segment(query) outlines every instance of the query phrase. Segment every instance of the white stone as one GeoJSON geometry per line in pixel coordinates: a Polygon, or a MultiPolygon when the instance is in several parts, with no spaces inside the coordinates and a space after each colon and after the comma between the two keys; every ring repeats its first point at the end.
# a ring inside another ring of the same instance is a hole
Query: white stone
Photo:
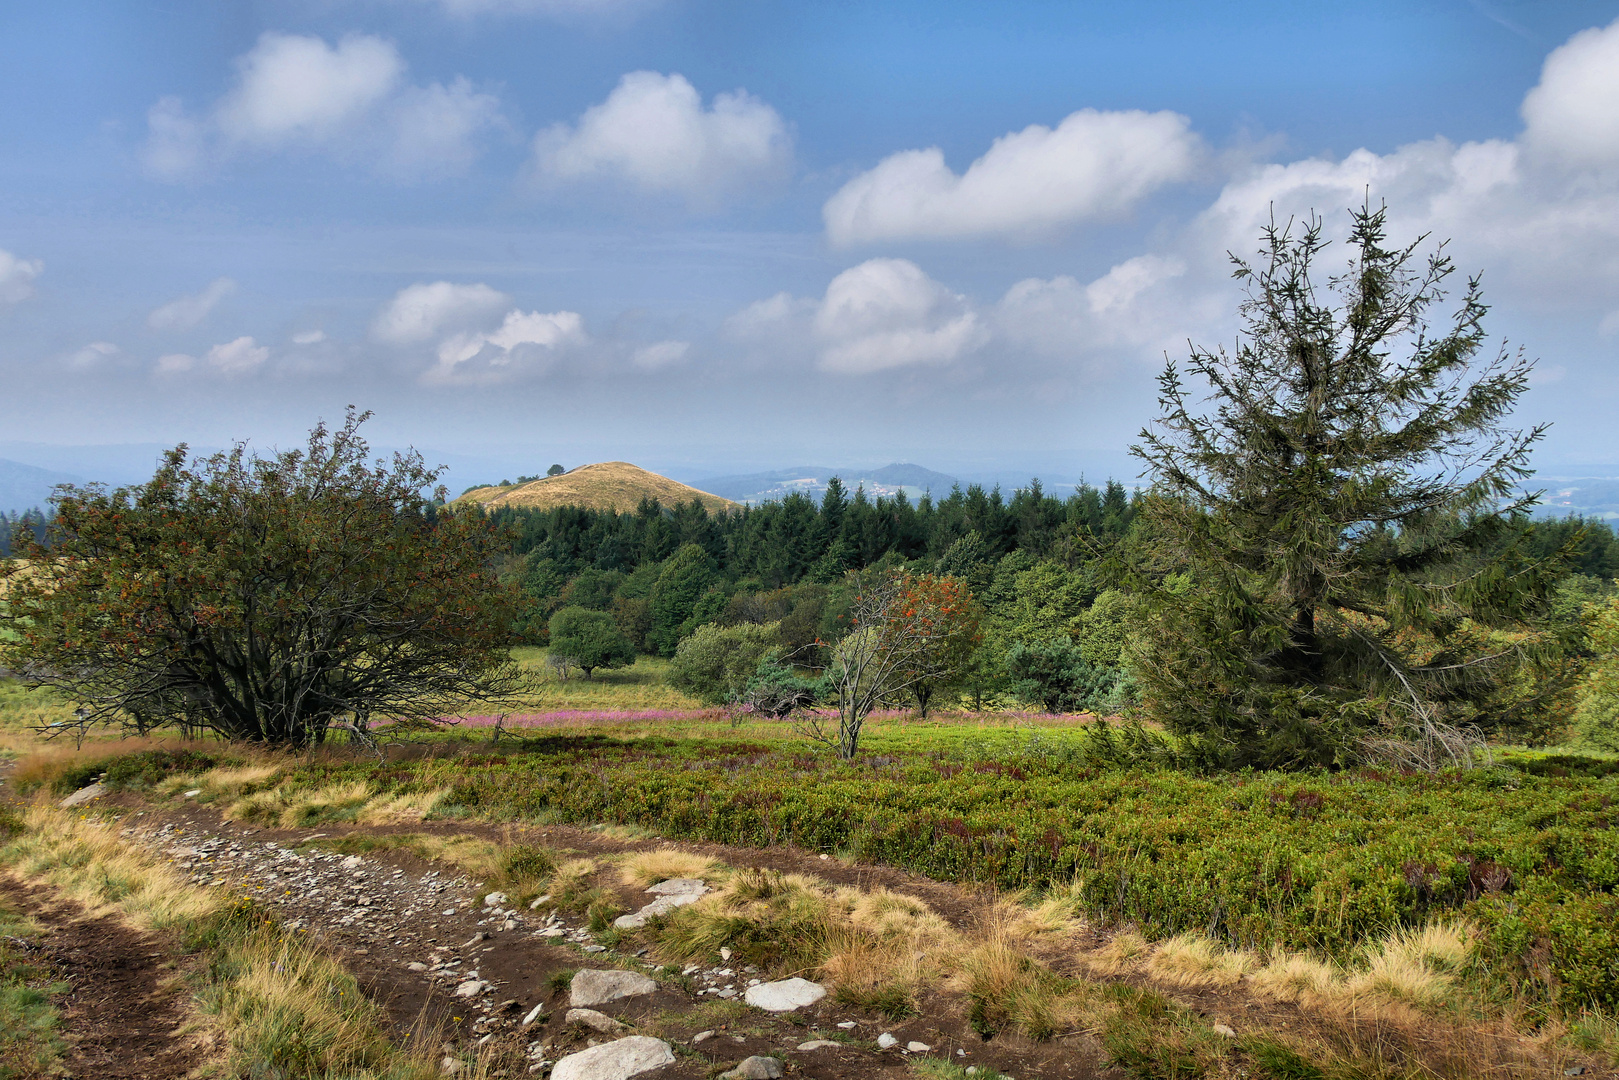
{"type": "Polygon", "coordinates": [[[101,783],[95,782],[72,793],[60,801],[59,806],[63,808],[75,807],[99,797],[105,793],[105,789],[101,783]]]}
{"type": "Polygon", "coordinates": [[[541,1015],[544,1009],[543,1003],[537,1005],[524,1016],[521,1022],[521,1026],[526,1027],[532,1025],[541,1015]]]}
{"type": "Polygon", "coordinates": [[[732,950],[727,947],[722,947],[719,951],[722,961],[729,961],[733,955],[732,950]]]}
{"type": "Polygon", "coordinates": [[[879,1049],[890,1049],[898,1044],[898,1039],[889,1032],[883,1032],[878,1037],[876,1041],[879,1049]]]}
{"type": "Polygon", "coordinates": [[[424,972],[428,970],[427,965],[420,962],[410,962],[407,966],[408,970],[415,972],[424,972]]]}
{"type": "Polygon", "coordinates": [[[917,1041],[909,1041],[906,1047],[907,1051],[913,1053],[925,1053],[931,1051],[932,1047],[930,1045],[917,1041]]]}
{"type": "Polygon", "coordinates": [[[464,1067],[462,1062],[453,1056],[446,1055],[441,1062],[441,1071],[448,1075],[456,1075],[460,1073],[464,1067]]]}
{"type": "Polygon", "coordinates": [[[1228,1038],[1236,1038],[1236,1032],[1230,1027],[1222,1023],[1211,1024],[1211,1030],[1216,1034],[1228,1038]]]}
{"type": "Polygon", "coordinates": [[[651,979],[639,973],[613,969],[607,970],[584,969],[576,973],[570,983],[570,1006],[578,1008],[605,1004],[631,997],[653,993],[658,985],[651,979]]]}
{"type": "Polygon", "coordinates": [[[692,878],[672,878],[656,884],[644,891],[650,894],[664,896],[691,894],[701,895],[709,891],[708,885],[700,879],[692,878]]]}
{"type": "Polygon", "coordinates": [[[773,1057],[755,1055],[745,1059],[733,1069],[721,1074],[722,1080],[778,1080],[782,1075],[782,1063],[773,1057]]]}
{"type": "Polygon", "coordinates": [[[797,977],[786,980],[761,984],[747,988],[745,1000],[748,1005],[770,1012],[786,1012],[811,1005],[825,997],[827,992],[823,985],[797,977]]]}
{"type": "Polygon", "coordinates": [[[342,868],[351,870],[358,868],[362,865],[362,860],[357,856],[351,855],[343,860],[340,864],[342,868]]]}
{"type": "Polygon", "coordinates": [[[812,1040],[799,1044],[796,1048],[797,1051],[804,1052],[812,1051],[824,1048],[834,1048],[843,1045],[833,1040],[812,1040]]]}
{"type": "Polygon", "coordinates": [[[618,917],[614,922],[615,927],[625,929],[640,928],[651,917],[665,914],[679,907],[693,903],[702,898],[703,892],[681,892],[662,896],[635,912],[618,917]]]}
{"type": "Polygon", "coordinates": [[[484,897],[484,905],[487,907],[493,907],[502,906],[509,902],[509,897],[505,893],[496,891],[488,894],[484,897]]]}
{"type": "Polygon", "coordinates": [[[202,789],[192,789],[183,793],[185,798],[194,798],[202,793],[202,789]]]}
{"type": "Polygon", "coordinates": [[[845,1021],[843,1022],[839,1022],[836,1026],[841,1029],[849,1030],[858,1026],[856,1021],[845,1021]]]}
{"type": "Polygon", "coordinates": [[[534,899],[529,905],[530,910],[536,910],[545,903],[551,900],[551,894],[545,894],[534,899]]]}
{"type": "Polygon", "coordinates": [[[565,1057],[558,1061],[552,1072],[552,1080],[625,1080],[672,1063],[676,1060],[671,1047],[662,1040],[646,1036],[631,1036],[593,1047],[565,1057]]]}
{"type": "Polygon", "coordinates": [[[479,979],[468,979],[457,986],[454,992],[456,997],[469,999],[477,996],[491,985],[479,979]]]}
{"type": "Polygon", "coordinates": [[[565,936],[567,930],[553,927],[540,931],[539,936],[546,938],[559,938],[565,936]]]}
{"type": "Polygon", "coordinates": [[[569,1009],[565,1016],[565,1023],[570,1026],[583,1026],[602,1033],[611,1034],[624,1030],[626,1026],[615,1019],[593,1009],[583,1008],[569,1009]]]}
{"type": "Polygon", "coordinates": [[[710,1030],[706,1030],[693,1035],[690,1041],[694,1045],[699,1044],[714,1036],[716,1031],[710,1030]]]}

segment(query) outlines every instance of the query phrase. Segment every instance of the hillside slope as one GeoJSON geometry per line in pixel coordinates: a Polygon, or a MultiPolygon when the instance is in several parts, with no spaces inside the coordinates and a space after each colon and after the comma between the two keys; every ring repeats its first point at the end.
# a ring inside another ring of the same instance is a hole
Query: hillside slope
{"type": "Polygon", "coordinates": [[[490,509],[502,506],[545,508],[568,505],[632,513],[644,498],[653,498],[666,508],[698,499],[711,513],[737,509],[737,503],[694,488],[626,462],[606,462],[582,466],[562,474],[507,487],[493,486],[473,489],[456,501],[473,500],[490,509]]]}

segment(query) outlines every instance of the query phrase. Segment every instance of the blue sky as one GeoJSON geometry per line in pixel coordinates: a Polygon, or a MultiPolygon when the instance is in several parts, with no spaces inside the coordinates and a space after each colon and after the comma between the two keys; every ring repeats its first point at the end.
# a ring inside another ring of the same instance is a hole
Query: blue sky
{"type": "Polygon", "coordinates": [[[623,458],[690,477],[814,461],[838,464],[910,459],[956,473],[1126,474],[1124,449],[1153,412],[1153,377],[1166,355],[1232,337],[1236,299],[1223,252],[1251,249],[1264,214],[1321,212],[1337,233],[1363,190],[1389,200],[1396,233],[1446,236],[1461,268],[1483,273],[1493,332],[1542,360],[1520,418],[1555,423],[1539,459],[1544,470],[1619,463],[1613,424],[1619,332],[1619,4],[1437,1],[1346,5],[1175,3],[721,3],[696,0],[214,0],[210,2],[9,4],[0,14],[0,448],[22,443],[285,443],[350,402],[376,410],[373,441],[453,455],[458,472],[623,458]]]}

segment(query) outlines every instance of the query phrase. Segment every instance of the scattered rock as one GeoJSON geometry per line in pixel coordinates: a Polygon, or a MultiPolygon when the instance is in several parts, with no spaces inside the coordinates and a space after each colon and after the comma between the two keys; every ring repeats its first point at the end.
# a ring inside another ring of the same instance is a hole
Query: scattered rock
{"type": "Polygon", "coordinates": [[[543,1003],[537,1005],[524,1016],[521,1022],[521,1026],[526,1027],[531,1025],[541,1018],[544,1009],[543,1003]]]}
{"type": "Polygon", "coordinates": [[[509,897],[503,892],[496,891],[488,894],[484,898],[484,906],[489,907],[505,906],[509,901],[509,897]]]}
{"type": "Polygon", "coordinates": [[[201,794],[203,789],[192,789],[183,793],[183,797],[188,799],[193,798],[201,794]]]}
{"type": "Polygon", "coordinates": [[[1223,1036],[1227,1038],[1236,1038],[1236,1033],[1232,1027],[1222,1023],[1216,1023],[1211,1025],[1211,1029],[1215,1034],[1223,1036]]]}
{"type": "Polygon", "coordinates": [[[734,1069],[721,1074],[722,1080],[778,1080],[782,1075],[783,1069],[782,1062],[774,1057],[762,1056],[752,1056],[740,1062],[734,1069]]]}
{"type": "Polygon", "coordinates": [[[662,1040],[646,1036],[631,1036],[602,1044],[562,1058],[553,1069],[552,1080],[625,1080],[672,1063],[676,1060],[671,1047],[662,1040]]]}
{"type": "Polygon", "coordinates": [[[824,1040],[812,1040],[800,1044],[796,1047],[796,1051],[805,1052],[826,1048],[835,1048],[843,1045],[835,1041],[822,1039],[824,1040]]]}
{"type": "Polygon", "coordinates": [[[697,1045],[711,1038],[715,1035],[715,1031],[711,1030],[706,1030],[693,1035],[690,1041],[692,1045],[697,1045]]]}
{"type": "Polygon", "coordinates": [[[727,947],[722,947],[719,951],[720,956],[722,961],[729,961],[733,955],[732,950],[727,947]]]}
{"type": "Polygon", "coordinates": [[[898,1044],[897,1038],[888,1032],[883,1032],[878,1037],[876,1041],[879,1049],[890,1049],[898,1044]]]}
{"type": "Polygon", "coordinates": [[[594,1009],[584,1008],[572,1008],[566,1013],[565,1020],[566,1025],[587,1027],[602,1033],[611,1034],[625,1030],[625,1024],[594,1009]]]}
{"type": "Polygon", "coordinates": [[[63,808],[69,808],[81,805],[99,797],[105,793],[105,787],[99,782],[95,782],[74,792],[61,800],[58,805],[63,808]]]}
{"type": "Polygon", "coordinates": [[[638,973],[620,970],[605,970],[585,969],[576,973],[570,983],[570,1006],[576,1008],[605,1004],[631,997],[653,993],[658,985],[651,979],[638,973]]]}
{"type": "Polygon", "coordinates": [[[407,965],[407,969],[413,972],[424,972],[428,970],[428,966],[426,964],[419,962],[411,962],[407,965]]]}
{"type": "Polygon", "coordinates": [[[907,1043],[906,1050],[911,1053],[925,1053],[933,1050],[930,1045],[917,1041],[911,1041],[907,1043]]]}
{"type": "Polygon", "coordinates": [[[492,985],[480,979],[469,979],[456,986],[454,993],[457,998],[469,999],[477,996],[492,985]]]}
{"type": "Polygon", "coordinates": [[[545,894],[532,900],[529,905],[530,910],[538,910],[540,906],[552,899],[551,894],[545,894]]]}
{"type": "Polygon", "coordinates": [[[441,1071],[446,1074],[451,1076],[459,1074],[463,1069],[463,1063],[457,1058],[453,1056],[447,1055],[441,1060],[441,1071]]]}
{"type": "Polygon", "coordinates": [[[343,869],[353,870],[362,866],[362,861],[359,856],[351,855],[342,860],[341,865],[343,869]]]}
{"type": "Polygon", "coordinates": [[[840,1021],[836,1026],[841,1029],[851,1030],[858,1026],[856,1021],[840,1021]]]}
{"type": "Polygon", "coordinates": [[[827,990],[818,983],[796,977],[786,980],[760,984],[748,988],[744,998],[748,1005],[770,1012],[786,1012],[811,1005],[826,996],[827,990]]]}
{"type": "Polygon", "coordinates": [[[663,896],[668,896],[694,894],[700,896],[708,892],[710,888],[701,879],[691,878],[673,878],[658,883],[645,890],[648,894],[663,896]]]}
{"type": "Polygon", "coordinates": [[[467,942],[463,943],[462,948],[466,948],[489,939],[491,935],[487,932],[479,931],[472,936],[467,942]]]}

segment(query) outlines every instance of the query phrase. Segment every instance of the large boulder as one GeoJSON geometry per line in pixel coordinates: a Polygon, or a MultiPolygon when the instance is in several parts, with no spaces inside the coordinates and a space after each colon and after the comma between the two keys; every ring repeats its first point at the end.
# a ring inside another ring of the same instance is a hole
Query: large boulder
{"type": "Polygon", "coordinates": [[[671,1046],[662,1040],[646,1036],[631,1036],[596,1046],[562,1058],[555,1066],[551,1074],[552,1080],[625,1080],[673,1063],[675,1058],[671,1046]]]}
{"type": "Polygon", "coordinates": [[[653,993],[658,985],[644,974],[614,969],[604,970],[586,969],[576,972],[570,983],[570,1007],[579,1008],[607,1004],[627,998],[653,993]]]}
{"type": "Polygon", "coordinates": [[[786,980],[759,984],[748,988],[744,998],[748,1005],[770,1012],[786,1012],[812,1005],[826,996],[826,988],[817,983],[797,977],[786,980]]]}

